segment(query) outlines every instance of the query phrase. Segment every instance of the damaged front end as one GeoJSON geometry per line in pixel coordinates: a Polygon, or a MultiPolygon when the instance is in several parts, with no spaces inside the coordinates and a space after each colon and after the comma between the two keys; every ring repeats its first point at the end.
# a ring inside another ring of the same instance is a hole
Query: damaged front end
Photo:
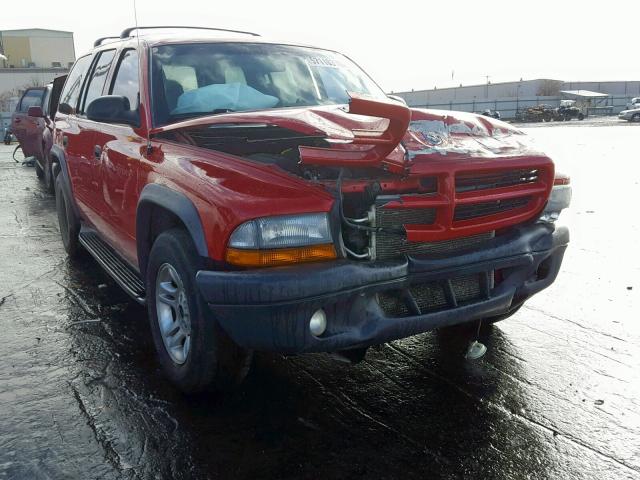
{"type": "Polygon", "coordinates": [[[405,255],[445,255],[471,248],[512,226],[535,219],[543,209],[554,182],[554,166],[549,157],[531,150],[523,134],[505,123],[471,114],[410,109],[399,102],[374,100],[352,94],[349,107],[313,107],[224,114],[191,120],[158,128],[152,134],[178,142],[223,152],[281,169],[333,192],[338,203],[337,213],[340,217],[341,235],[337,246],[344,257],[360,260],[383,260],[405,255]]]}
{"type": "MultiPolygon", "coordinates": [[[[156,134],[170,140],[224,152],[286,172],[333,194],[334,206],[328,214],[333,225],[315,233],[317,238],[333,238],[331,263],[303,256],[281,268],[198,272],[200,291],[233,340],[246,347],[292,353],[357,349],[441,327],[509,313],[527,298],[554,282],[568,241],[568,231],[539,220],[554,185],[554,167],[551,159],[531,149],[522,133],[504,123],[471,114],[410,109],[399,103],[352,96],[348,109],[321,107],[224,114],[162,127],[156,134]]],[[[234,242],[240,234],[240,226],[231,234],[234,242]]]]}

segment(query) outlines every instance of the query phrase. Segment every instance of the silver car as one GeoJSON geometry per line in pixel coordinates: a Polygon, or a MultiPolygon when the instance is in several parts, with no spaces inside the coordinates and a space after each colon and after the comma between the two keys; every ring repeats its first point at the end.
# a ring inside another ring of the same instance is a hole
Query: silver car
{"type": "Polygon", "coordinates": [[[631,99],[631,101],[626,104],[626,110],[631,110],[635,109],[640,108],[640,97],[635,97],[631,99]]]}
{"type": "Polygon", "coordinates": [[[625,120],[632,122],[640,122],[640,104],[638,107],[631,109],[621,111],[618,115],[619,120],[620,119],[625,120]]]}

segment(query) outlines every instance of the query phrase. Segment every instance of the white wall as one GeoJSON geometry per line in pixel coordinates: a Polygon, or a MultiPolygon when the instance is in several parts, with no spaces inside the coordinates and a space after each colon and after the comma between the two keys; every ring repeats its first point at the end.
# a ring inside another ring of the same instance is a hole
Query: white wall
{"type": "Polygon", "coordinates": [[[580,89],[596,91],[614,96],[624,96],[629,97],[640,96],[640,81],[583,82],[564,82],[548,80],[527,80],[519,82],[511,82],[483,85],[479,85],[395,93],[404,98],[410,106],[439,105],[451,103],[496,101],[518,98],[536,98],[546,87],[550,87],[552,82],[559,86],[559,90],[576,90],[580,89]]]}
{"type": "Polygon", "coordinates": [[[28,69],[0,69],[0,94],[18,88],[22,89],[25,85],[34,86],[32,85],[42,86],[48,84],[56,77],[67,74],[67,69],[43,69],[32,68],[28,69]]]}

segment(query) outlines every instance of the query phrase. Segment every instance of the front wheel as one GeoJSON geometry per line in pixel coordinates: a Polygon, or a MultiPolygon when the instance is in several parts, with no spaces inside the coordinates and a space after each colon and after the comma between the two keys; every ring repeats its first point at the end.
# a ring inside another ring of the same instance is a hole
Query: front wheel
{"type": "Polygon", "coordinates": [[[631,121],[634,122],[640,122],[640,113],[636,113],[631,117],[631,121]]]}
{"type": "Polygon", "coordinates": [[[223,331],[199,293],[195,280],[196,273],[202,266],[202,262],[189,235],[182,229],[172,229],[159,235],[151,249],[146,281],[147,300],[150,326],[159,361],[170,380],[181,390],[187,393],[195,393],[212,388],[216,390],[227,390],[239,384],[247,374],[252,360],[252,352],[238,347],[223,331]]]}

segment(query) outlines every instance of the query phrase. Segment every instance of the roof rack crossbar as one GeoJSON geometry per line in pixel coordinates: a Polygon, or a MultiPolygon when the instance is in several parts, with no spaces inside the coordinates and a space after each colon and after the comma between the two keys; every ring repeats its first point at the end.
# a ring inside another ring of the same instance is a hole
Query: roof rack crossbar
{"type": "Polygon", "coordinates": [[[95,47],[96,47],[102,44],[103,41],[110,39],[120,39],[120,37],[116,36],[108,36],[104,37],[101,37],[96,40],[93,45],[95,47]]]}
{"type": "Polygon", "coordinates": [[[244,34],[259,37],[260,35],[256,33],[252,32],[236,30],[220,28],[208,27],[184,26],[176,26],[169,25],[165,26],[157,26],[135,27],[131,27],[126,29],[121,33],[120,38],[122,39],[129,38],[132,32],[136,30],[149,29],[170,29],[168,28],[185,29],[210,30],[217,31],[235,33],[244,34]]]}

